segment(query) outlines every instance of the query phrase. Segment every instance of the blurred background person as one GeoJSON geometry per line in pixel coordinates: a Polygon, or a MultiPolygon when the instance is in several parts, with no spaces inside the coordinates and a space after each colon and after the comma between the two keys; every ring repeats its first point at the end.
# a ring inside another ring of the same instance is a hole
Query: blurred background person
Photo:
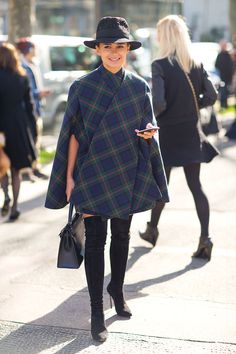
{"type": "Polygon", "coordinates": [[[223,109],[228,107],[228,103],[229,87],[231,85],[233,77],[233,61],[227,48],[227,41],[223,39],[219,42],[220,47],[220,51],[218,55],[217,56],[215,64],[216,69],[219,71],[220,78],[222,82],[219,89],[220,101],[221,108],[223,109]]]}
{"type": "MultiPolygon", "coordinates": [[[[233,48],[230,53],[233,64],[233,68],[232,83],[232,92],[234,96],[235,102],[234,100],[235,108],[235,114],[236,112],[236,48],[233,48]]],[[[235,116],[236,118],[236,115],[235,116]]]]}
{"type": "MultiPolygon", "coordinates": [[[[192,89],[188,80],[191,80],[193,87],[196,92],[199,108],[213,105],[217,98],[217,94],[215,89],[202,65],[195,62],[190,53],[191,43],[187,27],[183,19],[176,15],[170,15],[159,21],[157,25],[157,33],[160,53],[160,59],[156,60],[152,63],[152,73],[153,103],[155,116],[160,127],[159,133],[160,145],[168,183],[172,167],[183,167],[186,180],[189,188],[193,196],[201,228],[200,240],[198,248],[193,256],[210,260],[213,244],[209,236],[209,204],[206,196],[202,189],[200,178],[200,168],[202,162],[209,162],[212,158],[218,154],[214,147],[209,143],[201,131],[198,118],[198,110],[196,106],[192,89]]],[[[149,242],[155,247],[158,236],[158,224],[160,216],[165,204],[163,203],[157,203],[151,214],[151,221],[147,223],[147,228],[145,232],[140,234],[141,238],[149,242]]]]}
{"type": "MultiPolygon", "coordinates": [[[[11,162],[11,179],[13,200],[9,220],[14,221],[19,217],[20,213],[18,209],[18,199],[21,181],[20,176],[20,169],[31,166],[36,157],[35,142],[37,136],[36,125],[36,118],[35,120],[33,105],[31,101],[30,88],[26,73],[21,64],[16,48],[12,45],[8,43],[3,43],[0,47],[0,130],[4,133],[6,141],[5,151],[11,162]]],[[[2,216],[8,215],[10,207],[10,198],[8,188],[9,178],[7,174],[1,180],[1,185],[4,192],[4,203],[1,210],[2,216]]]]}
{"type": "MultiPolygon", "coordinates": [[[[29,80],[35,110],[37,127],[37,138],[36,145],[38,156],[39,156],[41,146],[43,127],[43,121],[41,116],[42,104],[42,99],[50,94],[49,90],[43,88],[42,76],[36,57],[36,51],[35,44],[28,38],[21,38],[16,42],[16,46],[20,53],[23,68],[25,69],[29,80]]],[[[33,172],[34,176],[45,179],[49,177],[40,171],[41,167],[38,160],[33,164],[33,172]]]]}
{"type": "Polygon", "coordinates": [[[232,61],[233,61],[233,71],[232,88],[232,93],[234,96],[234,119],[232,123],[227,130],[225,136],[229,138],[229,139],[236,140],[236,48],[233,48],[230,53],[232,61]]]}

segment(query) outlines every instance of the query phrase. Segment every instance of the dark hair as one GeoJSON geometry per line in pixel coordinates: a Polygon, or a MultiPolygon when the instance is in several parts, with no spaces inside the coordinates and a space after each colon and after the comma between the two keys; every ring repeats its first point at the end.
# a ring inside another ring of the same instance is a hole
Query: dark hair
{"type": "Polygon", "coordinates": [[[34,43],[29,39],[31,38],[25,37],[21,38],[19,38],[15,44],[16,48],[24,55],[28,53],[33,49],[31,48],[35,48],[35,47],[34,43]]]}
{"type": "Polygon", "coordinates": [[[12,44],[5,42],[0,45],[0,68],[3,69],[8,69],[22,76],[26,75],[25,71],[21,64],[18,53],[16,49],[12,44]]]}

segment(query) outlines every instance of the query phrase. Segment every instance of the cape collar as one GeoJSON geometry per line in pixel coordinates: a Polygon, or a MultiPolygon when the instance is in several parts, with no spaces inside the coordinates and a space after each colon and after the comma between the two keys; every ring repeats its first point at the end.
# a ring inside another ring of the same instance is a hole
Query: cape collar
{"type": "Polygon", "coordinates": [[[96,70],[98,70],[103,78],[103,79],[107,85],[113,89],[115,88],[119,88],[125,78],[126,74],[126,72],[124,68],[121,68],[120,71],[115,74],[114,74],[109,71],[102,65],[96,70]]]}

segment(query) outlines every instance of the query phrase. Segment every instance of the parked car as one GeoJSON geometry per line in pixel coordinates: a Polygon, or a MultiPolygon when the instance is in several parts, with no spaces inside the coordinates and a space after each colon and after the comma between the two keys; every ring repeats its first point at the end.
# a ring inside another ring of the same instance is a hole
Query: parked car
{"type": "Polygon", "coordinates": [[[209,74],[212,80],[216,87],[217,88],[219,87],[220,83],[220,78],[218,73],[215,67],[215,61],[220,49],[218,43],[212,42],[193,42],[191,46],[192,50],[193,57],[198,61],[203,63],[205,69],[209,74]]]}
{"type": "Polygon", "coordinates": [[[51,91],[51,95],[48,96],[43,103],[43,119],[45,127],[51,127],[59,124],[60,126],[64,114],[68,95],[68,91],[70,86],[74,80],[86,74],[86,73],[94,68],[97,57],[93,51],[82,44],[87,38],[82,37],[60,36],[37,35],[33,35],[31,40],[35,43],[41,69],[43,76],[44,86],[51,91]]]}
{"type": "Polygon", "coordinates": [[[138,73],[147,80],[147,81],[151,86],[151,64],[155,57],[157,57],[158,52],[156,28],[151,28],[147,27],[145,28],[141,28],[137,29],[134,33],[135,38],[141,42],[142,43],[142,47],[141,47],[136,51],[138,55],[137,58],[138,73]]]}

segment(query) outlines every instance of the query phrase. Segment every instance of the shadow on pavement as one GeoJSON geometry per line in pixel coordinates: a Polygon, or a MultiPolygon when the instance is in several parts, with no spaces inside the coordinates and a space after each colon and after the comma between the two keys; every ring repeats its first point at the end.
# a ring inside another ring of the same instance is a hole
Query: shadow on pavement
{"type": "Polygon", "coordinates": [[[32,209],[35,209],[40,207],[44,207],[45,199],[45,192],[32,199],[29,200],[31,201],[26,201],[19,203],[19,206],[23,213],[24,212],[32,211],[32,209]]]}
{"type": "MultiPolygon", "coordinates": [[[[87,330],[91,328],[89,323],[90,313],[89,303],[87,309],[82,309],[78,309],[79,300],[87,291],[87,286],[70,297],[62,303],[54,310],[43,316],[27,324],[12,332],[1,340],[0,341],[0,348],[12,348],[14,347],[21,352],[25,354],[36,354],[51,347],[62,344],[71,339],[70,343],[67,344],[60,350],[56,353],[69,353],[71,354],[79,352],[75,348],[76,346],[80,350],[84,349],[92,345],[100,345],[89,338],[91,333],[87,330]],[[70,322],[70,317],[72,313],[78,313],[78,322],[86,323],[86,334],[87,340],[81,342],[81,330],[84,329],[73,328],[73,333],[69,333],[69,325],[64,328],[64,324],[70,322]],[[43,330],[45,333],[51,330],[55,331],[55,336],[50,336],[50,340],[40,340],[43,330]],[[59,335],[58,334],[65,329],[68,334],[67,336],[59,335]],[[57,325],[49,325],[55,323],[55,318],[59,324],[61,321],[61,328],[57,325]],[[76,337],[76,330],[78,334],[76,337]]],[[[131,268],[140,257],[149,252],[152,248],[138,247],[132,253],[127,266],[127,271],[131,268]]],[[[106,321],[107,325],[108,326],[115,321],[123,319],[115,314],[106,321]]],[[[104,288],[106,287],[110,279],[110,274],[104,277],[104,288]]],[[[104,311],[105,311],[109,308],[108,301],[104,301],[104,311]]],[[[134,294],[128,294],[127,299],[134,297],[134,294]]],[[[106,300],[107,295],[105,290],[104,293],[104,300],[106,300]]],[[[135,294],[135,297],[145,295],[139,294],[135,294]]],[[[14,354],[14,350],[10,352],[14,354]]],[[[40,197],[35,199],[40,200],[40,197]]]]}
{"type": "Polygon", "coordinates": [[[144,289],[152,285],[159,284],[169,281],[186,273],[186,272],[201,268],[201,267],[205,266],[208,262],[207,260],[199,259],[192,258],[191,262],[182,269],[179,270],[159,277],[145,280],[136,283],[130,284],[127,287],[128,290],[130,286],[131,288],[136,287],[137,291],[143,290],[144,289]]]}
{"type": "MultiPolygon", "coordinates": [[[[32,210],[40,207],[44,207],[45,199],[45,193],[42,193],[42,194],[36,197],[29,200],[23,202],[19,202],[19,209],[21,213],[21,215],[32,210]]],[[[7,218],[2,218],[1,220],[0,218],[0,223],[13,223],[7,218]]]]}
{"type": "MultiPolygon", "coordinates": [[[[74,354],[83,349],[100,344],[95,342],[90,338],[89,325],[90,312],[89,305],[87,309],[78,309],[79,298],[87,291],[87,286],[70,297],[51,312],[27,324],[12,332],[0,341],[0,347],[7,348],[13,348],[14,347],[20,349],[22,353],[29,354],[36,354],[42,351],[67,342],[67,344],[56,353],[67,353],[74,354]],[[86,329],[73,328],[70,332],[69,325],[64,328],[63,324],[70,322],[71,313],[78,314],[78,322],[86,323],[86,329]],[[47,340],[47,332],[52,331],[56,335],[50,335],[50,340],[47,340]],[[49,325],[55,323],[56,318],[58,323],[62,323],[61,327],[49,325]],[[84,340],[81,341],[81,332],[84,330],[84,340]],[[42,341],[42,332],[46,334],[46,339],[42,341]],[[26,335],[27,331],[30,334],[26,335]]],[[[125,286],[127,300],[139,297],[147,296],[147,294],[142,294],[140,291],[149,286],[154,284],[158,284],[169,281],[184,274],[185,273],[204,266],[207,262],[203,260],[192,259],[192,261],[182,269],[156,278],[148,279],[132,284],[125,286]],[[137,290],[134,291],[134,285],[137,290]]],[[[127,271],[143,256],[152,250],[152,248],[140,247],[135,247],[129,259],[127,267],[127,271]]],[[[108,327],[115,321],[126,320],[116,315],[113,315],[105,321],[108,327]]],[[[105,288],[108,283],[110,278],[110,274],[104,277],[105,288]]],[[[104,310],[108,310],[108,301],[104,301],[104,310]]],[[[104,300],[107,296],[105,291],[104,300]]]]}

